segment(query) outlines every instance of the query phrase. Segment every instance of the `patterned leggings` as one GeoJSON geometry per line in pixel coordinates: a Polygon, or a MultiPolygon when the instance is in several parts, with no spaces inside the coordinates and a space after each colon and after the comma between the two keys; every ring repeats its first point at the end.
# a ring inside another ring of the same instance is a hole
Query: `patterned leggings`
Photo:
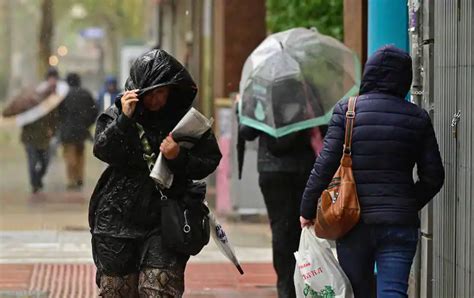
{"type": "Polygon", "coordinates": [[[184,290],[184,275],[186,264],[190,257],[169,250],[163,246],[160,235],[153,234],[141,239],[122,239],[104,236],[94,235],[92,240],[94,260],[97,267],[97,284],[100,289],[100,296],[109,298],[150,297],[182,297],[184,290]]]}
{"type": "Polygon", "coordinates": [[[115,298],[144,297],[163,298],[182,297],[184,290],[184,275],[179,275],[172,271],[153,268],[146,268],[138,274],[130,274],[125,276],[117,277],[102,275],[100,279],[100,296],[107,298],[115,298]]]}

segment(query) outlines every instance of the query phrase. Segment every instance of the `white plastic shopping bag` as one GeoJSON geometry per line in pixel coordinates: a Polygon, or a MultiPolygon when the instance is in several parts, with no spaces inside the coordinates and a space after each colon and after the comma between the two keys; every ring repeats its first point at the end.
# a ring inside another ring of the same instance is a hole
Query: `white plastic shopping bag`
{"type": "Polygon", "coordinates": [[[354,298],[353,292],[349,281],[332,252],[329,242],[323,239],[317,238],[312,228],[304,228],[301,235],[299,249],[298,251],[294,253],[296,260],[296,266],[294,276],[294,280],[297,298],[354,298]]]}

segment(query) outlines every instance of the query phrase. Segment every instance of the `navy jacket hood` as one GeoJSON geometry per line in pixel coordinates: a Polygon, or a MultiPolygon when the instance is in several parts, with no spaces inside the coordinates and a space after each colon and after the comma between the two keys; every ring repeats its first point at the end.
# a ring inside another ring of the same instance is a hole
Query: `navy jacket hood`
{"type": "Polygon", "coordinates": [[[388,45],[381,48],[374,53],[366,62],[359,94],[380,93],[389,94],[404,98],[410,89],[412,81],[412,60],[408,53],[392,45],[388,45]]]}

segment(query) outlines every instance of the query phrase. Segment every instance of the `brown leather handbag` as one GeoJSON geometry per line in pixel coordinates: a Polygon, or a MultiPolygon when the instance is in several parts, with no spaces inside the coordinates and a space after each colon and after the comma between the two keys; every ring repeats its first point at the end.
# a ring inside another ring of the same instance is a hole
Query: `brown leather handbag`
{"type": "Polygon", "coordinates": [[[357,97],[350,97],[348,105],[348,109],[346,113],[346,120],[345,141],[343,149],[343,155],[338,169],[328,187],[322,194],[318,204],[315,226],[315,232],[318,237],[331,240],[336,240],[342,237],[354,227],[359,222],[360,216],[360,207],[356,189],[356,185],[352,170],[351,146],[352,144],[352,133],[355,116],[355,109],[357,97]]]}

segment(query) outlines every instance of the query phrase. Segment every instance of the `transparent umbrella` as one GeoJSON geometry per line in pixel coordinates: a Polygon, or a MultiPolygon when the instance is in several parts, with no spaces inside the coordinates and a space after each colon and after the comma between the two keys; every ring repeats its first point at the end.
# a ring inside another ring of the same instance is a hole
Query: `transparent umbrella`
{"type": "Polygon", "coordinates": [[[316,29],[297,28],[271,35],[264,40],[251,54],[244,65],[240,85],[239,118],[241,123],[265,132],[275,137],[280,137],[293,132],[317,126],[324,125],[328,123],[335,105],[341,98],[354,95],[358,92],[360,81],[360,63],[355,53],[334,38],[320,34],[316,29]]]}
{"type": "Polygon", "coordinates": [[[214,215],[211,210],[208,215],[209,217],[210,229],[211,235],[222,254],[232,262],[235,266],[242,276],[244,272],[238,260],[233,247],[230,243],[228,238],[224,230],[214,215]]]}

